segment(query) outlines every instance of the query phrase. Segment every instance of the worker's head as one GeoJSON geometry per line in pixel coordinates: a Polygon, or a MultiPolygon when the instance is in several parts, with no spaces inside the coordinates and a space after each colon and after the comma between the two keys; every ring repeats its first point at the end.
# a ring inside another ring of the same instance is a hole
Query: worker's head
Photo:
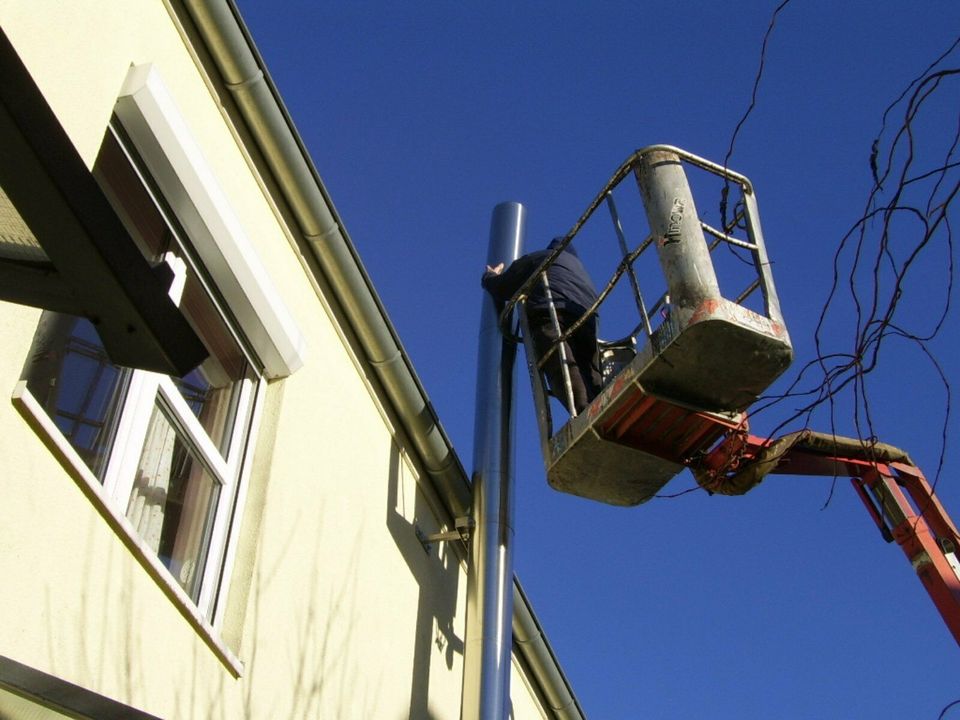
{"type": "MultiPolygon", "coordinates": [[[[548,249],[552,250],[561,245],[566,237],[563,236],[556,236],[548,245],[548,249]]],[[[577,252],[572,243],[567,244],[564,250],[577,257],[577,252]]]]}

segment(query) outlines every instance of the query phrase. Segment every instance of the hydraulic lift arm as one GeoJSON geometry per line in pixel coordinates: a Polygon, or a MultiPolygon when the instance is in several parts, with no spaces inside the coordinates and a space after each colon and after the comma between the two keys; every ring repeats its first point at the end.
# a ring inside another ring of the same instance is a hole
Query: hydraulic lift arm
{"type": "Polygon", "coordinates": [[[886,542],[896,541],[910,562],[956,641],[960,644],[960,563],[957,558],[960,534],[922,473],[903,452],[892,446],[806,431],[801,431],[776,440],[760,438],[743,433],[730,433],[703,461],[692,467],[699,483],[709,491],[724,494],[742,494],[758,484],[767,474],[848,476],[886,542]]]}

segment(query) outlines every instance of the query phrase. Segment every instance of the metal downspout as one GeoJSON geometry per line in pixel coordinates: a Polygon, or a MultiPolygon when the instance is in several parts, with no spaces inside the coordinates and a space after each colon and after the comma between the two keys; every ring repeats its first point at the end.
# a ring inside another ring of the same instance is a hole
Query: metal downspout
{"type": "MultiPolygon", "coordinates": [[[[470,489],[463,469],[403,351],[398,338],[353,247],[302,142],[279,97],[231,0],[182,0],[232,94],[250,132],[286,198],[327,279],[335,291],[344,312],[414,444],[422,462],[440,496],[447,501],[452,517],[466,515],[470,502],[470,489]]],[[[515,577],[513,627],[515,643],[558,720],[582,720],[584,715],[543,634],[515,577]]]]}

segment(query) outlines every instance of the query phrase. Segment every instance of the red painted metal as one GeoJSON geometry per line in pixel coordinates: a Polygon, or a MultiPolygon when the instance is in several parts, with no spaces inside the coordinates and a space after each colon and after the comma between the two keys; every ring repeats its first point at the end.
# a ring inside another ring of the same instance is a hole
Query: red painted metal
{"type": "Polygon", "coordinates": [[[738,423],[718,415],[698,411],[665,401],[636,389],[634,395],[611,415],[598,424],[597,429],[601,437],[680,464],[688,464],[694,457],[707,452],[724,434],[737,427],[738,423]]]}
{"type": "MultiPolygon", "coordinates": [[[[956,642],[960,645],[960,579],[947,558],[947,554],[960,552],[960,533],[920,470],[914,466],[903,462],[884,463],[861,458],[810,452],[792,447],[776,460],[776,464],[769,472],[779,474],[849,476],[865,507],[887,540],[897,542],[912,565],[956,642]]],[[[723,476],[757,459],[761,451],[773,444],[772,440],[741,433],[730,433],[700,465],[722,481],[723,476]]]]}
{"type": "Polygon", "coordinates": [[[945,551],[955,552],[958,542],[957,530],[937,499],[931,487],[917,468],[896,464],[896,468],[878,465],[868,470],[862,478],[864,485],[883,498],[883,521],[889,523],[888,528],[912,565],[956,641],[960,644],[960,580],[947,560],[945,551]],[[904,489],[908,492],[913,503],[907,499],[904,489]]]}

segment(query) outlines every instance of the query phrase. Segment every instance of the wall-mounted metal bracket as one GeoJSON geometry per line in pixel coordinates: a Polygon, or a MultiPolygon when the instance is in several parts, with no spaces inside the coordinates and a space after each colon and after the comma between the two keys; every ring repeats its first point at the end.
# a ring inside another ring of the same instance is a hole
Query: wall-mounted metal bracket
{"type": "Polygon", "coordinates": [[[456,518],[454,522],[454,529],[429,535],[424,535],[417,527],[417,536],[426,549],[431,543],[447,541],[460,540],[466,543],[468,542],[473,528],[475,527],[475,523],[472,517],[466,516],[456,518]]]}

